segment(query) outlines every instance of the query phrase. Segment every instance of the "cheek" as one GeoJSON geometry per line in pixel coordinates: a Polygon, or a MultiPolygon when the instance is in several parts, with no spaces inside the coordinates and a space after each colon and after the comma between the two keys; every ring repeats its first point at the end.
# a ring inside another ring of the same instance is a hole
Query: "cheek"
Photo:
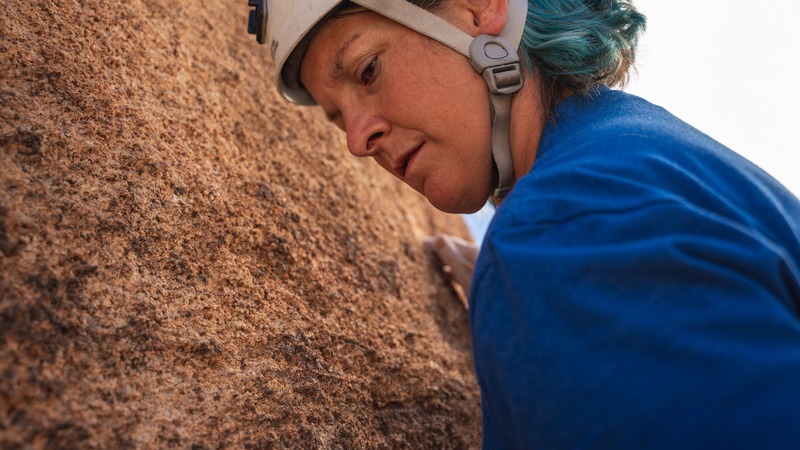
{"type": "Polygon", "coordinates": [[[461,59],[449,67],[435,72],[425,64],[418,64],[415,69],[411,63],[397,64],[387,75],[387,80],[393,89],[386,89],[381,92],[381,104],[392,106],[389,113],[397,125],[416,128],[435,139],[447,139],[459,149],[465,144],[486,148],[490,139],[490,106],[487,87],[484,81],[468,64],[464,58],[456,54],[461,59]],[[468,67],[454,67],[457,62],[468,67]]]}
{"type": "Polygon", "coordinates": [[[387,60],[392,62],[388,68],[387,81],[396,88],[392,100],[427,104],[425,105],[447,112],[442,118],[452,118],[460,114],[451,109],[453,107],[468,108],[466,100],[475,100],[485,96],[487,101],[479,106],[484,109],[488,103],[488,97],[486,85],[483,79],[471,66],[468,60],[462,55],[441,44],[423,36],[414,33],[402,37],[387,60]]]}
{"type": "Polygon", "coordinates": [[[428,83],[442,88],[455,89],[460,90],[476,81],[485,84],[482,78],[471,66],[466,58],[448,48],[441,49],[440,46],[424,52],[423,67],[425,71],[424,76],[427,77],[428,83]]]}

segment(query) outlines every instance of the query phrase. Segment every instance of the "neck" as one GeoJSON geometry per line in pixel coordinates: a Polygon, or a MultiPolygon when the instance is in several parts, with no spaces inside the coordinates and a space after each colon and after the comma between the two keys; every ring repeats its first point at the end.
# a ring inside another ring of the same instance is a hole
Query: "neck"
{"type": "MultiPolygon", "coordinates": [[[[522,89],[513,97],[511,109],[510,136],[515,182],[531,171],[535,161],[539,142],[547,120],[541,98],[538,77],[528,76],[522,89]]],[[[501,203],[502,199],[492,199],[497,206],[501,203]]]]}

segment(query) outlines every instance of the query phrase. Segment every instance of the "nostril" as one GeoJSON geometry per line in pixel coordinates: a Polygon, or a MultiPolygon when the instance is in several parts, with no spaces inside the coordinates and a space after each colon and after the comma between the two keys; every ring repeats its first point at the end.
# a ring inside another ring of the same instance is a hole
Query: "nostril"
{"type": "Polygon", "coordinates": [[[383,132],[378,132],[373,134],[368,138],[367,147],[367,151],[372,151],[383,134],[383,132]]]}

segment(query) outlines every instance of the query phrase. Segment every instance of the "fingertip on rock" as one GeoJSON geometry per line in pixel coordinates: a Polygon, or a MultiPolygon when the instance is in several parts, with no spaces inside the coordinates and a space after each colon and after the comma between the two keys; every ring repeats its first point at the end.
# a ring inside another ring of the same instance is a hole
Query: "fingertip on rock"
{"type": "Polygon", "coordinates": [[[428,249],[435,250],[440,250],[446,246],[445,236],[439,234],[438,235],[432,236],[427,237],[422,240],[423,246],[428,249]]]}

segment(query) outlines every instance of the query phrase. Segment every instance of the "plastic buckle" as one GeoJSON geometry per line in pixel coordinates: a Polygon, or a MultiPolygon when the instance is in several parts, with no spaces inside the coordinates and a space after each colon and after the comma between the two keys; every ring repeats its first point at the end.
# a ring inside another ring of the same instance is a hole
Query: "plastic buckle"
{"type": "Polygon", "coordinates": [[[469,49],[471,63],[474,69],[483,76],[492,93],[511,94],[518,91],[523,86],[523,78],[516,49],[504,38],[500,36],[480,35],[473,39],[469,49]]]}
{"type": "Polygon", "coordinates": [[[518,91],[522,86],[522,76],[519,64],[514,64],[496,67],[492,67],[483,72],[483,76],[489,87],[493,93],[507,94],[511,94],[518,91]]]}
{"type": "Polygon", "coordinates": [[[250,10],[248,20],[248,33],[256,35],[257,42],[260,44],[265,44],[266,40],[266,33],[268,12],[267,9],[266,0],[248,0],[248,6],[256,9],[250,10]]]}

